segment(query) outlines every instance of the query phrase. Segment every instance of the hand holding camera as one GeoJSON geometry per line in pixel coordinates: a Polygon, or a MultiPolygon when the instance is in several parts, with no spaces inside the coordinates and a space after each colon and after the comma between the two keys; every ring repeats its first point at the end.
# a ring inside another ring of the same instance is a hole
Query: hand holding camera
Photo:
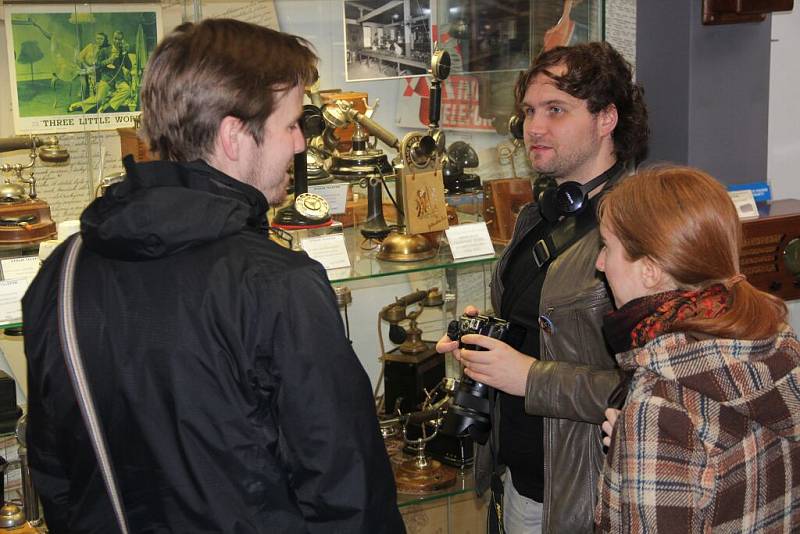
{"type": "Polygon", "coordinates": [[[488,387],[495,387],[511,394],[524,395],[527,372],[534,359],[517,352],[510,344],[519,345],[524,338],[525,330],[502,319],[490,316],[466,313],[449,324],[447,335],[437,343],[437,351],[442,349],[455,351],[458,346],[457,358],[464,364],[464,372],[441,429],[444,434],[460,436],[468,434],[478,443],[485,443],[491,426],[488,387]]]}
{"type": "Polygon", "coordinates": [[[524,337],[524,331],[519,327],[501,319],[483,315],[470,316],[465,314],[458,321],[453,321],[448,329],[448,338],[459,340],[460,351],[455,355],[464,366],[464,372],[469,378],[513,395],[524,396],[528,370],[535,359],[518,351],[513,347],[520,345],[524,337]],[[459,331],[455,330],[454,323],[459,323],[459,331]]]}
{"type": "MultiPolygon", "coordinates": [[[[452,352],[456,359],[461,363],[460,346],[460,341],[457,339],[452,339],[445,333],[436,344],[436,351],[439,353],[443,353],[452,352]]],[[[477,307],[471,305],[464,308],[463,316],[476,316],[480,313],[477,307]]]]}

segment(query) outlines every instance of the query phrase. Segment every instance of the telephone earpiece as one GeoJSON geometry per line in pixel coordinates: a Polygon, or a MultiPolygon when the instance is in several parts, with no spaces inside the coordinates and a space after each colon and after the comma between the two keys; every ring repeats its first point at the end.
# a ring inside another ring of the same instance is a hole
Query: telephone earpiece
{"type": "Polygon", "coordinates": [[[522,141],[524,138],[524,118],[521,112],[517,112],[509,118],[508,125],[508,130],[513,139],[522,141]]]}

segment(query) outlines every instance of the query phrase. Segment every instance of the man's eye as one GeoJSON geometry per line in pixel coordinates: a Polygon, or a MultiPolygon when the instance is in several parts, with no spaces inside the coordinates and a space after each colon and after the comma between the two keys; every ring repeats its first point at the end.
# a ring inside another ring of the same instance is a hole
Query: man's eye
{"type": "Polygon", "coordinates": [[[533,117],[534,113],[534,109],[532,108],[527,108],[523,110],[523,112],[525,117],[533,117]]]}
{"type": "Polygon", "coordinates": [[[563,113],[564,109],[558,106],[553,106],[550,108],[550,112],[556,114],[558,114],[563,113]]]}

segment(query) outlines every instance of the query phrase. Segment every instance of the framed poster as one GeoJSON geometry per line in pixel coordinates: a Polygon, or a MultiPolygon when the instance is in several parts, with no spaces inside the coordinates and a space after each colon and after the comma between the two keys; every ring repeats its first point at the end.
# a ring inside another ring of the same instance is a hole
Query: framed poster
{"type": "Polygon", "coordinates": [[[429,67],[432,52],[431,31],[431,11],[430,0],[416,0],[409,2],[394,0],[343,0],[346,81],[374,80],[425,75],[429,67]]]}
{"type": "Polygon", "coordinates": [[[5,17],[14,125],[16,134],[108,130],[131,125],[140,112],[139,88],[146,63],[162,34],[160,5],[139,4],[129,5],[76,4],[72,5],[21,5],[5,6],[5,17]]]}

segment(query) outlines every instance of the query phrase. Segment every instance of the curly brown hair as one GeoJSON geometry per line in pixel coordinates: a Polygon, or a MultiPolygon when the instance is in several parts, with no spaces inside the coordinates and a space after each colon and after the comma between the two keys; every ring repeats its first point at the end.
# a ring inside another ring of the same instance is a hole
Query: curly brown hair
{"type": "Polygon", "coordinates": [[[634,82],[631,65],[610,45],[604,42],[588,42],[566,47],[557,47],[542,53],[535,59],[527,71],[520,75],[515,88],[516,106],[520,109],[526,91],[538,74],[544,74],[553,80],[557,88],[576,98],[587,101],[588,110],[594,115],[613,104],[617,109],[618,123],[613,133],[615,153],[620,161],[638,163],[646,157],[649,134],[647,109],[643,99],[643,88],[634,82]],[[554,75],[551,69],[561,65],[567,67],[563,76],[554,75]]]}

